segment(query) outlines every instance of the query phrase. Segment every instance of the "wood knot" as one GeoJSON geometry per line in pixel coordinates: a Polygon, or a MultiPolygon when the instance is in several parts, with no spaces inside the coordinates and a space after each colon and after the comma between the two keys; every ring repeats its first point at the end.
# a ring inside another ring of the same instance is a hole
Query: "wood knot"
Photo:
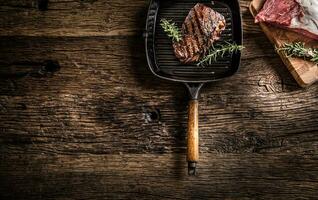
{"type": "Polygon", "coordinates": [[[48,60],[44,61],[44,62],[41,69],[39,70],[41,70],[48,73],[54,73],[60,70],[60,66],[58,62],[58,61],[51,60],[48,60]]]}
{"type": "Polygon", "coordinates": [[[47,60],[45,61],[44,61],[40,68],[37,72],[37,73],[33,75],[37,76],[41,76],[40,77],[44,76],[48,76],[52,75],[56,72],[60,70],[61,67],[60,66],[58,62],[58,61],[51,60],[47,60]]]}
{"type": "Polygon", "coordinates": [[[52,75],[56,72],[60,70],[60,66],[58,62],[58,61],[51,60],[47,60],[43,62],[37,62],[27,61],[11,63],[6,65],[2,67],[2,72],[0,69],[0,79],[17,79],[30,76],[33,77],[43,77],[52,75]]]}
{"type": "Polygon", "coordinates": [[[146,123],[151,123],[160,121],[161,116],[160,114],[160,110],[156,108],[143,108],[144,112],[143,113],[143,117],[146,123]]]}

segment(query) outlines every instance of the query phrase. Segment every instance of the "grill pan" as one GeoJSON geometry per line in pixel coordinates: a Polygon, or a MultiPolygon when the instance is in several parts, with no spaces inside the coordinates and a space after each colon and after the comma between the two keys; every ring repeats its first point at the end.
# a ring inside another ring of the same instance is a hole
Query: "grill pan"
{"type": "Polygon", "coordinates": [[[242,25],[241,21],[240,8],[238,0],[217,0],[213,1],[203,0],[199,1],[189,0],[176,0],[172,1],[166,0],[151,0],[147,17],[145,35],[144,33],[145,41],[146,55],[149,67],[152,73],[159,78],[176,82],[184,83],[189,92],[190,96],[188,115],[187,151],[188,171],[189,175],[196,175],[196,165],[199,159],[198,108],[198,99],[200,90],[205,83],[216,81],[231,76],[238,70],[240,63],[241,53],[239,52],[226,56],[210,65],[203,67],[199,67],[195,65],[183,64],[178,61],[173,52],[172,42],[160,26],[160,19],[164,18],[175,22],[180,29],[191,8],[197,3],[203,3],[223,15],[226,20],[226,29],[222,32],[221,39],[216,44],[225,41],[242,45],[242,25]]]}

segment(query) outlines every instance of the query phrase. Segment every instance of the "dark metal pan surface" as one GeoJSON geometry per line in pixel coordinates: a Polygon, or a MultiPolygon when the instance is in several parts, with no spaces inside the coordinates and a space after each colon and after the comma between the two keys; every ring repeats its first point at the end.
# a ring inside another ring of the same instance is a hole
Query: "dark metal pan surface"
{"type": "Polygon", "coordinates": [[[188,171],[189,175],[196,175],[196,165],[199,159],[199,128],[198,123],[199,116],[198,105],[198,99],[200,90],[205,83],[215,81],[232,75],[239,69],[241,54],[240,52],[229,55],[222,58],[208,66],[202,67],[192,64],[192,65],[180,63],[174,54],[171,40],[166,35],[160,25],[160,19],[164,19],[172,20],[180,27],[191,9],[198,3],[202,3],[210,7],[224,16],[226,20],[226,29],[221,36],[221,40],[216,43],[228,42],[242,45],[242,29],[240,9],[238,0],[218,0],[212,1],[203,0],[199,1],[187,0],[176,0],[172,1],[166,0],[152,0],[149,7],[146,24],[145,39],[146,54],[149,67],[153,74],[160,78],[173,81],[185,83],[190,95],[188,124],[187,143],[187,151],[188,171]]]}
{"type": "Polygon", "coordinates": [[[216,11],[222,14],[226,19],[227,25],[221,36],[221,40],[214,44],[221,43],[225,41],[232,43],[233,42],[240,45],[242,44],[242,29],[239,3],[234,0],[222,0],[212,1],[203,0],[199,1],[187,0],[176,0],[172,1],[158,0],[153,0],[150,5],[147,19],[146,32],[146,50],[149,66],[151,70],[155,75],[168,80],[191,83],[208,82],[218,80],[233,75],[238,69],[241,56],[239,52],[220,59],[208,66],[203,67],[199,67],[194,64],[193,65],[183,64],[178,61],[173,52],[171,41],[166,35],[160,25],[160,19],[164,18],[173,20],[180,28],[183,22],[191,8],[195,6],[196,3],[203,3],[206,5],[210,6],[216,11]]]}

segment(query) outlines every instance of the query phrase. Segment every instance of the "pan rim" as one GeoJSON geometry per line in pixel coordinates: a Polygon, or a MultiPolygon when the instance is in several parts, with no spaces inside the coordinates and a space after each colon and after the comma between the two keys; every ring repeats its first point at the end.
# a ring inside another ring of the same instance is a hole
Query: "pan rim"
{"type": "MultiPolygon", "coordinates": [[[[154,69],[159,69],[158,66],[156,57],[155,52],[156,52],[154,43],[155,41],[156,25],[157,21],[158,11],[160,7],[160,0],[151,0],[148,10],[146,25],[144,36],[145,42],[145,48],[148,66],[151,72],[157,77],[166,80],[175,82],[186,83],[206,83],[218,81],[230,77],[235,74],[239,70],[241,61],[241,52],[236,53],[237,58],[238,57],[236,66],[231,71],[227,72],[225,76],[221,77],[214,78],[212,77],[206,80],[187,80],[183,78],[178,78],[168,77],[158,74],[154,69]],[[152,44],[152,51],[150,52],[149,42],[153,43],[152,44]],[[153,59],[149,54],[152,53],[153,59]],[[152,27],[150,31],[148,27],[152,27]],[[150,20],[151,16],[153,21],[150,20]],[[156,13],[150,13],[154,11],[156,13]],[[152,35],[150,39],[149,35],[152,35]],[[155,7],[155,9],[152,8],[155,7]]],[[[239,0],[234,0],[234,4],[236,3],[234,11],[238,13],[239,19],[235,20],[240,24],[235,25],[240,27],[239,31],[236,30],[236,34],[241,36],[237,36],[236,41],[239,41],[238,44],[241,45],[243,44],[243,37],[242,18],[240,4],[239,0]]],[[[223,4],[227,7],[230,6],[221,0],[215,0],[211,2],[218,2],[223,4]]],[[[233,22],[233,13],[231,16],[233,22]]],[[[230,9],[232,13],[234,9],[230,9]]]]}

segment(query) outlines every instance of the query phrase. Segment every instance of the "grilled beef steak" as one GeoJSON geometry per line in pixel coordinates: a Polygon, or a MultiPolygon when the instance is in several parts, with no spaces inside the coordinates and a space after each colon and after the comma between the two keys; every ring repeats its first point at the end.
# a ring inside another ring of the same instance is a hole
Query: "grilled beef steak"
{"type": "Polygon", "coordinates": [[[202,55],[206,53],[208,49],[212,46],[213,42],[220,39],[221,32],[225,29],[226,23],[224,16],[209,7],[204,5],[205,4],[198,3],[191,9],[182,26],[181,32],[182,34],[182,40],[178,42],[173,43],[174,52],[177,58],[183,63],[190,63],[198,61],[202,56],[202,55]]]}
{"type": "Polygon", "coordinates": [[[256,22],[264,22],[286,28],[318,40],[318,0],[267,0],[264,5],[262,9],[256,17],[256,22]]]}

